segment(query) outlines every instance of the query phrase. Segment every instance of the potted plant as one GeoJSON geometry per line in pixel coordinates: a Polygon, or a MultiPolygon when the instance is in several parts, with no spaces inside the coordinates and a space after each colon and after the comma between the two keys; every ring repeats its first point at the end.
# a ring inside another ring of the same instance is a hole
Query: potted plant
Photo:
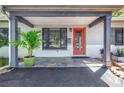
{"type": "Polygon", "coordinates": [[[38,48],[40,47],[41,43],[41,37],[40,33],[42,32],[38,31],[32,30],[34,31],[23,32],[18,34],[21,36],[21,40],[19,40],[12,42],[13,45],[23,47],[21,48],[26,48],[28,52],[28,56],[25,56],[24,58],[24,62],[25,66],[33,66],[35,61],[35,56],[33,56],[33,51],[38,48]]]}

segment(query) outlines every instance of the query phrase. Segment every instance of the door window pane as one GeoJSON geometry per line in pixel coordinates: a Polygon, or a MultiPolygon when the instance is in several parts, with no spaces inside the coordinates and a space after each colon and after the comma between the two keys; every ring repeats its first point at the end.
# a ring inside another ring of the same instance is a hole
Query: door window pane
{"type": "Polygon", "coordinates": [[[80,32],[76,32],[76,48],[79,50],[81,50],[82,46],[82,39],[81,34],[83,34],[79,31],[80,32]]]}

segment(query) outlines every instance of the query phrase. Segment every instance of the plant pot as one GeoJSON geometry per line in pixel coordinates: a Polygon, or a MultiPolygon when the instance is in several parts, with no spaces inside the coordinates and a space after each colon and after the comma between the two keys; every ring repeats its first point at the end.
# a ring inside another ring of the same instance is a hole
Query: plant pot
{"type": "Polygon", "coordinates": [[[29,67],[34,65],[35,61],[35,57],[33,56],[31,57],[26,57],[24,58],[24,62],[25,66],[28,66],[29,67]]]}

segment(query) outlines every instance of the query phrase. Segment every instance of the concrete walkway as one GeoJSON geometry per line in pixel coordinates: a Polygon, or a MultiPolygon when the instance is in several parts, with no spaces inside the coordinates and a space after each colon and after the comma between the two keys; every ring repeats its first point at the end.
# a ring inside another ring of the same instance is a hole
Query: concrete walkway
{"type": "Polygon", "coordinates": [[[107,68],[102,68],[104,67],[97,68],[97,70],[93,71],[94,67],[91,68],[87,67],[71,67],[69,68],[20,68],[12,70],[12,71],[5,74],[0,75],[0,87],[5,87],[3,86],[12,87],[39,87],[37,86],[46,87],[108,87],[108,86],[101,78],[103,74],[107,71],[107,68]]]}
{"type": "MultiPolygon", "coordinates": [[[[87,65],[90,66],[101,66],[105,63],[101,61],[96,59],[90,58],[86,58],[78,57],[80,58],[75,57],[77,58],[67,57],[38,57],[40,58],[36,58],[36,63],[35,61],[34,67],[87,67],[87,65]]],[[[21,67],[25,67],[24,64],[20,64],[19,66],[21,67]]]]}

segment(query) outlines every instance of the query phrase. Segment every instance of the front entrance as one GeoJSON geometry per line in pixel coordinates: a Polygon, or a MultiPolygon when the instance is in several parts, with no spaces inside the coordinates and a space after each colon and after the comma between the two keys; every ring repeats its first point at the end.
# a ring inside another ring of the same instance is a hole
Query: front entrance
{"type": "Polygon", "coordinates": [[[73,54],[76,55],[80,55],[85,54],[85,28],[73,28],[73,54]]]}

